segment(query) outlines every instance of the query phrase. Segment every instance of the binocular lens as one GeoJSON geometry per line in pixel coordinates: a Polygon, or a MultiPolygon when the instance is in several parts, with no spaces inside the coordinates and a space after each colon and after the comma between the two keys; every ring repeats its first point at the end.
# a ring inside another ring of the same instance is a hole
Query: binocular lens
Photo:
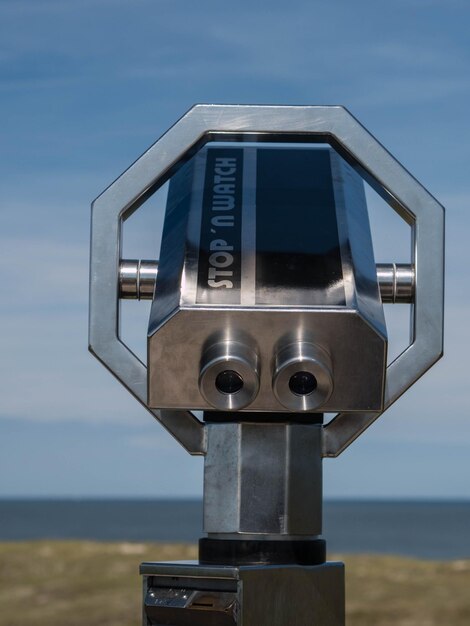
{"type": "Polygon", "coordinates": [[[289,388],[292,393],[299,396],[303,396],[311,394],[317,387],[317,380],[313,374],[309,372],[305,371],[299,371],[292,375],[289,380],[289,388]]]}
{"type": "Polygon", "coordinates": [[[257,395],[259,387],[258,358],[257,354],[254,350],[239,342],[229,340],[215,343],[206,350],[202,356],[199,380],[199,386],[201,394],[208,404],[218,410],[240,410],[252,403],[257,395]]]}
{"type": "Polygon", "coordinates": [[[326,404],[333,390],[332,363],[329,355],[322,347],[306,342],[296,342],[286,346],[276,354],[275,366],[273,374],[273,391],[280,404],[291,411],[311,411],[318,410],[326,404]]]}
{"type": "Polygon", "coordinates": [[[236,371],[232,370],[224,370],[218,374],[215,381],[215,385],[218,391],[225,394],[233,394],[239,392],[243,387],[243,378],[236,371]]]}

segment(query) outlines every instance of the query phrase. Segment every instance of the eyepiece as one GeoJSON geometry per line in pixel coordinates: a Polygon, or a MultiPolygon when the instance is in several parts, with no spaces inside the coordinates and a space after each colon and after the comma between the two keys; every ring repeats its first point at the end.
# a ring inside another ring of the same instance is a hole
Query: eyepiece
{"type": "Polygon", "coordinates": [[[315,377],[311,372],[303,371],[299,371],[292,375],[289,381],[289,388],[292,393],[299,396],[303,396],[311,394],[317,387],[317,381],[315,377]]]}
{"type": "Polygon", "coordinates": [[[243,379],[239,373],[233,370],[225,370],[218,374],[215,380],[215,385],[218,391],[222,393],[228,394],[232,394],[237,393],[243,388],[243,379]]]}
{"type": "Polygon", "coordinates": [[[278,352],[275,359],[275,366],[273,378],[273,391],[279,402],[286,408],[293,411],[312,411],[320,408],[328,401],[333,389],[332,367],[329,355],[321,347],[305,342],[296,342],[285,347],[278,352]]]}
{"type": "Polygon", "coordinates": [[[244,344],[233,341],[222,341],[211,346],[203,355],[199,380],[199,386],[201,394],[210,405],[219,410],[240,410],[253,402],[258,392],[259,387],[258,358],[256,353],[244,344]]]}

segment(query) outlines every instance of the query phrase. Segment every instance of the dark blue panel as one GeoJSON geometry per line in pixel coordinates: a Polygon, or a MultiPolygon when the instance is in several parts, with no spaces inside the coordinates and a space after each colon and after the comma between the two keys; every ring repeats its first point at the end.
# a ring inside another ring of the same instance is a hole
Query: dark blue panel
{"type": "Polygon", "coordinates": [[[256,230],[256,300],[257,304],[344,305],[345,301],[339,239],[329,151],[320,149],[261,149],[257,151],[256,230]]]}

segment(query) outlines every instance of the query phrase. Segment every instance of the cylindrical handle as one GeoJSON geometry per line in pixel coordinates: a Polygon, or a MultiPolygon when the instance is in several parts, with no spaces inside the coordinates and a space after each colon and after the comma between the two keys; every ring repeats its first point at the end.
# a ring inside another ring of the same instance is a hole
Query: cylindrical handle
{"type": "Polygon", "coordinates": [[[383,303],[411,303],[414,301],[415,287],[415,275],[414,266],[409,264],[388,263],[388,264],[376,264],[378,284],[379,283],[381,297],[383,303]]]}
{"type": "MultiPolygon", "coordinates": [[[[121,299],[153,300],[156,279],[158,270],[158,261],[140,260],[121,260],[119,270],[119,291],[121,299]]],[[[414,302],[415,284],[415,275],[414,266],[410,264],[386,263],[376,265],[378,280],[382,302],[395,304],[404,303],[410,303],[414,302]]]]}
{"type": "Polygon", "coordinates": [[[158,262],[146,260],[121,260],[119,270],[119,291],[121,299],[153,300],[156,279],[158,270],[158,262]]]}

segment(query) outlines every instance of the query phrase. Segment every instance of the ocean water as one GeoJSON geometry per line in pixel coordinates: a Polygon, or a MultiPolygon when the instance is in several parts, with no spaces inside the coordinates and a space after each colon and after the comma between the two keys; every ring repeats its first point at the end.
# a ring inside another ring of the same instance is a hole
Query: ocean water
{"type": "MultiPolygon", "coordinates": [[[[0,541],[14,541],[44,539],[86,539],[104,541],[141,541],[196,542],[202,534],[202,502],[187,500],[134,500],[86,499],[42,500],[0,500],[0,541]]],[[[341,553],[372,553],[393,554],[430,559],[447,559],[470,558],[470,502],[352,501],[329,501],[324,504],[324,535],[330,552],[341,553]]]]}

